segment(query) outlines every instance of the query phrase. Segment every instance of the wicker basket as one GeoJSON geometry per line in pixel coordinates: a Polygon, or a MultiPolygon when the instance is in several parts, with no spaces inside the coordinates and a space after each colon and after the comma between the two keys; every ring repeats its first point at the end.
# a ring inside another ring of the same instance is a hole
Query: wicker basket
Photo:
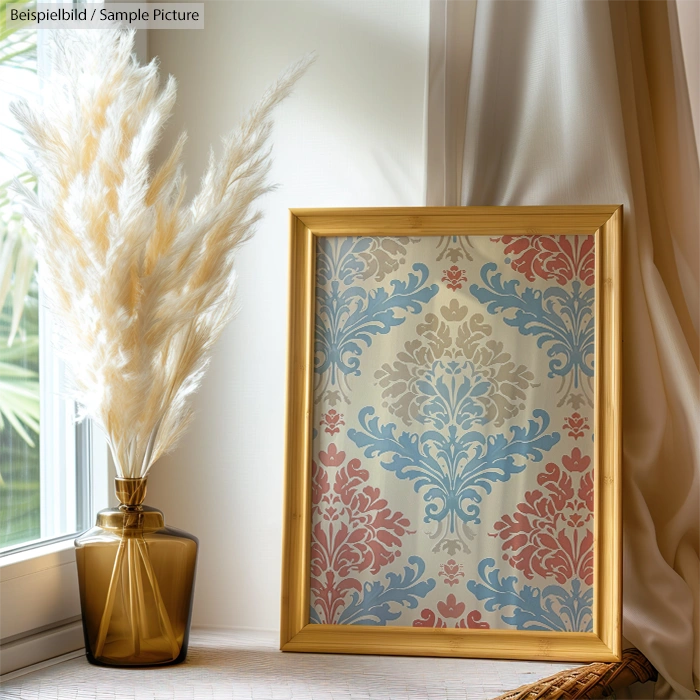
{"type": "Polygon", "coordinates": [[[657,672],[645,656],[636,649],[628,649],[623,652],[622,661],[613,663],[593,663],[574,669],[561,672],[532,684],[527,685],[499,696],[496,700],[578,700],[611,697],[615,691],[628,686],[635,682],[645,682],[657,679],[657,672]]]}

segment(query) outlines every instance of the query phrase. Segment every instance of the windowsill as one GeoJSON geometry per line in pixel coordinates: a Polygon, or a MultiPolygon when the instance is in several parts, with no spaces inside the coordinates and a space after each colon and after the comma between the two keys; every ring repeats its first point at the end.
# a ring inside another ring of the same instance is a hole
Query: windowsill
{"type": "Polygon", "coordinates": [[[16,578],[38,572],[42,570],[75,562],[74,538],[78,535],[71,535],[59,541],[37,546],[29,549],[13,552],[0,556],[0,583],[16,578]]]}
{"type": "Polygon", "coordinates": [[[121,699],[138,698],[220,697],[333,697],[339,700],[360,697],[394,698],[463,697],[485,700],[578,664],[464,659],[285,653],[278,651],[278,634],[259,631],[193,629],[188,657],[184,664],[158,669],[122,669],[90,666],[84,657],[71,659],[21,675],[3,682],[2,690],[11,697],[34,697],[40,692],[48,697],[74,697],[77,687],[84,696],[112,697],[116,688],[121,699]]]}
{"type": "Polygon", "coordinates": [[[0,598],[3,602],[0,612],[0,673],[6,673],[79,648],[83,645],[80,624],[80,606],[73,536],[65,539],[6,555],[0,558],[0,598]]]}

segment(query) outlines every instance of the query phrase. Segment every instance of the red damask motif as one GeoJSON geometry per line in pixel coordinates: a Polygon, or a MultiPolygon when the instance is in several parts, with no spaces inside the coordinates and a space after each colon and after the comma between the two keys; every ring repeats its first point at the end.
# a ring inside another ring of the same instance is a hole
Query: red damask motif
{"type": "Polygon", "coordinates": [[[464,578],[465,575],[463,569],[463,565],[457,564],[454,559],[450,559],[445,563],[440,565],[438,575],[442,578],[444,583],[450,586],[456,585],[460,583],[460,578],[464,578]]]}
{"type": "Polygon", "coordinates": [[[590,287],[595,281],[595,240],[593,235],[583,236],[552,236],[534,235],[532,236],[501,236],[500,241],[506,245],[504,253],[511,257],[507,261],[515,271],[519,272],[532,282],[538,277],[545,280],[552,279],[562,285],[577,278],[590,287]]]}
{"type": "Polygon", "coordinates": [[[458,266],[454,265],[451,267],[443,271],[442,281],[447,283],[446,285],[450,290],[455,291],[462,288],[462,283],[468,281],[465,271],[460,269],[458,266]]]}
{"type": "Polygon", "coordinates": [[[343,451],[338,451],[338,450],[335,444],[331,443],[328,448],[328,451],[321,450],[319,453],[319,458],[322,464],[326,467],[333,467],[340,466],[344,461],[347,454],[343,451]]]}
{"type": "Polygon", "coordinates": [[[345,453],[339,451],[333,443],[326,452],[318,453],[323,466],[340,466],[333,477],[333,485],[325,468],[312,461],[312,511],[311,578],[312,602],[323,623],[333,624],[347,603],[346,598],[351,591],[362,591],[361,583],[351,574],[368,570],[373,574],[399,557],[403,536],[414,532],[409,530],[410,522],[401,512],[391,512],[386,500],[381,498],[379,489],[368,485],[369,472],[362,469],[359,459],[352,459],[344,466],[345,453]]]}
{"type": "Polygon", "coordinates": [[[547,491],[534,490],[526,492],[525,501],[519,504],[512,515],[505,515],[494,525],[496,532],[491,535],[502,539],[503,558],[530,579],[536,575],[546,578],[554,578],[560,585],[577,576],[590,586],[593,582],[593,537],[592,524],[594,503],[591,458],[582,454],[580,448],[574,448],[571,454],[562,458],[564,469],[553,463],[548,463],[544,471],[537,476],[537,483],[547,491]]]}
{"type": "Polygon", "coordinates": [[[568,436],[576,440],[584,436],[585,431],[590,430],[589,422],[587,417],[582,417],[579,413],[575,412],[566,419],[562,427],[563,430],[568,431],[568,436]]]}
{"type": "Polygon", "coordinates": [[[478,610],[473,610],[468,613],[466,618],[462,618],[466,608],[465,602],[457,602],[455,594],[449,594],[445,600],[437,603],[437,608],[438,614],[428,608],[422,609],[420,619],[414,620],[413,625],[415,627],[447,628],[452,625],[445,620],[457,620],[454,624],[454,628],[471,629],[490,629],[489,623],[481,620],[481,614],[478,610]]]}
{"type": "Polygon", "coordinates": [[[331,435],[339,433],[341,425],[345,425],[345,423],[342,419],[343,415],[338,413],[335,409],[331,409],[323,416],[320,422],[321,425],[325,425],[325,432],[331,435]]]}

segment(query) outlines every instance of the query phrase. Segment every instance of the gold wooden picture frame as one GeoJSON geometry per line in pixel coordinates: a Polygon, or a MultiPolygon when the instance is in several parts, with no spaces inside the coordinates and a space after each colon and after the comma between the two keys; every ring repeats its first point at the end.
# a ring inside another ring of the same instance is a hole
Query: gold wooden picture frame
{"type": "Polygon", "coordinates": [[[286,468],[280,648],[285,651],[577,661],[618,661],[621,656],[621,206],[597,206],[292,209],[286,468]]]}

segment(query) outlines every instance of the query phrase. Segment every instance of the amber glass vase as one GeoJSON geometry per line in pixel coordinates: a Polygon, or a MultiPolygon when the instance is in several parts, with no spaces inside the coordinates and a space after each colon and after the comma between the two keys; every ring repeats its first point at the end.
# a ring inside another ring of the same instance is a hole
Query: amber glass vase
{"type": "Polygon", "coordinates": [[[99,512],[95,526],[75,540],[84,636],[88,662],[96,665],[119,666],[147,666],[177,664],[184,661],[187,653],[198,545],[198,541],[194,536],[165,525],[162,511],[142,505],[146,494],[146,479],[116,478],[116,490],[121,506],[99,512]]]}

